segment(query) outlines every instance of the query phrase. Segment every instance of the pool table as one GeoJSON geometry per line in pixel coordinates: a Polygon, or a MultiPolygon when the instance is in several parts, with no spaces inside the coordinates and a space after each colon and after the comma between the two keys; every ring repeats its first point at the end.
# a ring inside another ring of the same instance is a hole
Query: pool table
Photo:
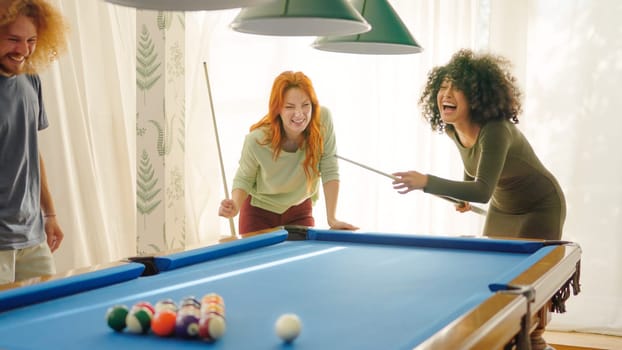
{"type": "Polygon", "coordinates": [[[179,349],[202,348],[225,349],[477,349],[529,348],[529,334],[540,324],[552,301],[561,310],[571,288],[578,294],[581,248],[575,243],[469,237],[412,235],[377,232],[353,232],[294,227],[280,227],[269,231],[200,248],[155,256],[134,258],[116,266],[78,275],[0,291],[0,349],[179,349]],[[227,326],[226,335],[214,342],[116,332],[108,327],[105,320],[106,309],[117,304],[131,306],[140,301],[156,302],[168,298],[178,301],[187,296],[201,297],[208,293],[217,293],[224,297],[227,326]],[[293,343],[284,343],[274,333],[275,320],[283,313],[296,313],[302,321],[302,333],[293,343]]]}

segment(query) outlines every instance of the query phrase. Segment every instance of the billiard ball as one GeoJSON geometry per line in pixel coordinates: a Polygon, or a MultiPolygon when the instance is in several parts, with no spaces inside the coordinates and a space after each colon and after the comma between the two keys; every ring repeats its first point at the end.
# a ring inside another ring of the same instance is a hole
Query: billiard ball
{"type": "Polygon", "coordinates": [[[146,308],[142,307],[133,307],[129,312],[126,317],[126,321],[127,330],[132,333],[141,334],[147,333],[149,331],[151,322],[153,316],[150,310],[146,308]]]}
{"type": "Polygon", "coordinates": [[[106,313],[106,318],[108,326],[114,330],[118,332],[122,331],[126,326],[126,318],[129,311],[126,305],[116,305],[109,308],[106,313]]]}
{"type": "Polygon", "coordinates": [[[214,341],[220,339],[224,334],[226,330],[226,323],[225,319],[221,316],[217,314],[208,314],[200,318],[199,324],[199,337],[205,340],[210,341],[214,341]]]}
{"type": "Polygon", "coordinates": [[[186,306],[192,306],[198,308],[200,308],[201,303],[194,297],[193,296],[190,296],[183,298],[180,303],[180,304],[182,308],[186,306]]]}
{"type": "Polygon", "coordinates": [[[199,330],[199,321],[200,319],[198,313],[181,313],[181,312],[177,314],[175,329],[175,334],[180,337],[185,338],[193,338],[198,336],[199,330]]]}
{"type": "Polygon", "coordinates": [[[201,305],[199,301],[195,298],[191,297],[189,297],[182,299],[180,303],[180,307],[178,311],[178,314],[185,314],[189,313],[196,314],[200,313],[200,309],[201,305]]]}
{"type": "Polygon", "coordinates": [[[275,324],[275,330],[277,335],[284,341],[289,343],[290,342],[297,338],[301,331],[301,322],[298,316],[291,313],[280,315],[275,324]]]}
{"type": "Polygon", "coordinates": [[[163,309],[156,312],[151,322],[151,329],[153,333],[159,336],[163,337],[172,336],[175,332],[177,315],[175,311],[167,309],[163,309]]]}
{"type": "Polygon", "coordinates": [[[224,302],[223,297],[218,294],[214,293],[211,293],[204,295],[201,301],[201,304],[213,304],[211,303],[219,304],[224,306],[224,302]]]}
{"type": "Polygon", "coordinates": [[[176,312],[178,311],[178,308],[175,302],[171,299],[165,299],[158,301],[155,305],[155,313],[157,313],[165,309],[170,310],[176,312]]]}
{"type": "Polygon", "coordinates": [[[153,305],[147,301],[140,301],[133,305],[132,309],[143,308],[145,309],[153,316],[155,312],[155,309],[153,305]]]}
{"type": "Polygon", "coordinates": [[[186,305],[182,307],[177,311],[178,319],[180,315],[187,315],[189,314],[194,315],[198,318],[200,315],[200,309],[194,305],[186,305]]]}
{"type": "Polygon", "coordinates": [[[225,315],[225,311],[224,306],[223,306],[219,304],[213,304],[209,303],[211,304],[202,304],[201,309],[201,315],[203,316],[209,314],[216,314],[222,317],[226,316],[225,315]]]}

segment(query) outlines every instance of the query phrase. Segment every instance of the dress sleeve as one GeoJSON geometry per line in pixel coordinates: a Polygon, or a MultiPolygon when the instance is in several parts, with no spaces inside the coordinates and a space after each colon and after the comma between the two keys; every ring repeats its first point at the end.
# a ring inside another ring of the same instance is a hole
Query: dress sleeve
{"type": "Polygon", "coordinates": [[[473,202],[485,203],[489,201],[498,182],[505,164],[512,140],[511,139],[511,134],[504,122],[489,122],[482,129],[478,138],[477,145],[479,155],[465,161],[477,161],[475,176],[473,179],[465,173],[464,176],[465,181],[453,181],[431,175],[428,176],[428,183],[423,192],[452,197],[461,200],[473,202]]]}

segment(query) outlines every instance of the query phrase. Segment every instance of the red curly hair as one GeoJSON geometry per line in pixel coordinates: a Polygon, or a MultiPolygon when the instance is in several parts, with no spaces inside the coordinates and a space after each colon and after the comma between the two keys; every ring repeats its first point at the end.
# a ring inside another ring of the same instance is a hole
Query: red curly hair
{"type": "Polygon", "coordinates": [[[34,74],[46,67],[52,62],[57,59],[59,55],[65,51],[67,47],[66,36],[68,31],[68,27],[62,14],[53,6],[48,2],[44,0],[0,0],[0,27],[5,27],[13,22],[20,16],[25,16],[32,19],[37,29],[37,42],[35,51],[29,56],[25,71],[27,74],[34,74]]]}
{"type": "Polygon", "coordinates": [[[321,132],[320,113],[320,107],[319,102],[311,81],[305,74],[301,72],[285,71],[276,77],[273,84],[270,97],[268,114],[263,117],[260,121],[251,126],[250,130],[265,127],[266,131],[266,138],[260,143],[264,145],[270,144],[272,148],[274,160],[278,157],[285,141],[283,123],[280,116],[280,112],[284,105],[284,97],[286,92],[292,88],[298,88],[304,91],[309,97],[312,107],[311,121],[303,133],[304,141],[302,146],[306,152],[304,164],[304,169],[307,179],[307,184],[311,184],[312,180],[320,175],[319,168],[319,161],[323,152],[323,137],[321,132]]]}

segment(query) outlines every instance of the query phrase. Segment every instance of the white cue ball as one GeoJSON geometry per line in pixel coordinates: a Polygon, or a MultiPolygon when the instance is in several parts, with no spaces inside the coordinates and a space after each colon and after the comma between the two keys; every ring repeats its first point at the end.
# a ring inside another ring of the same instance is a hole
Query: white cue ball
{"type": "Polygon", "coordinates": [[[289,312],[288,314],[284,314],[279,317],[276,322],[275,327],[276,334],[284,341],[289,343],[290,342],[297,338],[301,331],[302,324],[298,316],[289,312]]]}

